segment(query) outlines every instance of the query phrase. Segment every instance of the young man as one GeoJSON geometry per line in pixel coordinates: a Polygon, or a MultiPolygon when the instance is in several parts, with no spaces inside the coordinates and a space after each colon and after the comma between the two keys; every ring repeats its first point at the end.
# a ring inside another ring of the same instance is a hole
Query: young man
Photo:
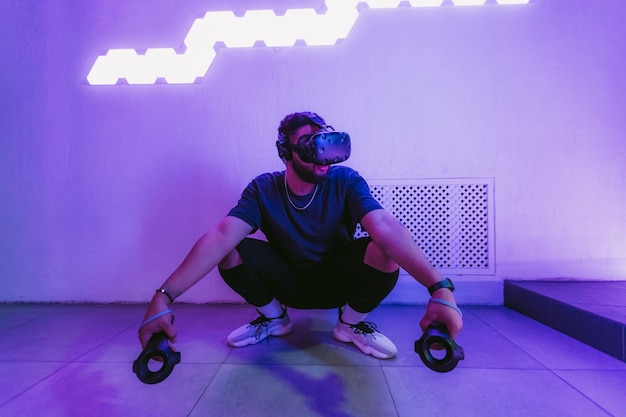
{"type": "Polygon", "coordinates": [[[170,340],[175,340],[176,331],[171,322],[169,304],[217,266],[225,282],[259,312],[258,318],[234,330],[226,339],[231,346],[239,347],[260,342],[269,336],[281,336],[290,333],[293,327],[286,308],[311,309],[338,308],[338,318],[333,333],[337,341],[354,343],[364,353],[383,359],[393,358],[397,352],[396,346],[371,323],[365,320],[368,313],[378,306],[394,287],[401,267],[428,289],[433,297],[420,324],[423,330],[433,321],[444,322],[453,337],[462,329],[462,321],[452,292],[455,288],[432,267],[414,241],[408,230],[373,198],[365,181],[356,171],[344,166],[331,166],[334,162],[346,160],[349,155],[349,136],[347,153],[331,162],[317,160],[315,153],[325,151],[314,147],[315,135],[333,131],[318,114],[305,112],[288,115],[280,122],[277,149],[286,166],[284,171],[260,175],[248,185],[237,205],[217,225],[198,240],[182,263],[156,292],[151,301],[139,332],[140,341],[144,347],[153,333],[164,331],[170,340]],[[369,237],[352,239],[357,223],[367,232],[369,237]],[[246,237],[259,228],[267,238],[267,242],[246,237]]]}

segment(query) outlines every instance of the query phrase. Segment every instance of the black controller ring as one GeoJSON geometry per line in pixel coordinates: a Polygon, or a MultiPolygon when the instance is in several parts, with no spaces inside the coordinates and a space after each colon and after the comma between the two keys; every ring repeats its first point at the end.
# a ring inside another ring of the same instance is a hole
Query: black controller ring
{"type": "Polygon", "coordinates": [[[141,381],[147,384],[154,384],[164,381],[171,373],[175,365],[181,362],[181,353],[173,350],[169,345],[167,337],[163,331],[152,335],[145,348],[133,363],[133,371],[141,381]],[[163,363],[161,367],[158,371],[151,371],[148,364],[153,359],[163,363]]]}

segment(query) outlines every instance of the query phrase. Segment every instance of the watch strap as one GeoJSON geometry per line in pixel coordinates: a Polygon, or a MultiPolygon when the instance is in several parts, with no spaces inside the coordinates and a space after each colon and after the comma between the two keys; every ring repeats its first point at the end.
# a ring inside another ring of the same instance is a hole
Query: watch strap
{"type": "Polygon", "coordinates": [[[428,292],[432,297],[433,293],[439,289],[444,288],[450,289],[452,291],[456,290],[455,289],[454,285],[449,277],[444,279],[428,287],[428,292]]]}
{"type": "Polygon", "coordinates": [[[164,288],[160,288],[155,291],[158,293],[164,294],[168,299],[169,299],[171,303],[174,303],[174,299],[164,288]]]}

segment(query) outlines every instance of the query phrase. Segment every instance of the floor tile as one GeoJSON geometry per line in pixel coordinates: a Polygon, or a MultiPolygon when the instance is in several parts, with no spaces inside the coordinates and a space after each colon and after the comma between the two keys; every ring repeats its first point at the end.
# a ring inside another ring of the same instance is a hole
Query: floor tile
{"type": "Polygon", "coordinates": [[[218,416],[293,417],[324,416],[347,417],[351,416],[370,417],[397,416],[396,411],[383,374],[380,367],[271,365],[228,365],[222,367],[196,406],[191,416],[218,416]]]}
{"type": "MultiPolygon", "coordinates": [[[[464,309],[464,327],[455,340],[465,350],[465,359],[458,362],[458,368],[489,368],[546,369],[543,365],[500,333],[488,325],[473,314],[471,309],[464,309]]],[[[382,328],[390,330],[386,333],[398,347],[398,355],[395,360],[382,362],[382,366],[413,366],[424,367],[419,355],[414,350],[415,341],[420,337],[419,321],[423,316],[425,308],[406,306],[391,308],[378,313],[382,317],[378,321],[382,328]],[[397,314],[404,319],[399,320],[397,314]]]]}
{"type": "Polygon", "coordinates": [[[87,417],[118,416],[149,417],[162,416],[175,417],[188,415],[217,371],[217,365],[178,365],[168,379],[159,384],[149,385],[141,383],[130,370],[128,364],[106,363],[75,363],[68,366],[0,408],[0,415],[7,417],[42,416],[51,417],[87,417]]]}
{"type": "Polygon", "coordinates": [[[0,406],[21,393],[45,379],[63,367],[67,365],[66,363],[52,362],[22,362],[4,361],[0,363],[0,406]]]}
{"type": "Polygon", "coordinates": [[[548,370],[459,369],[449,373],[439,374],[420,369],[410,368],[385,368],[384,370],[400,417],[412,417],[421,415],[436,416],[474,416],[479,417],[490,416],[525,417],[529,416],[590,417],[607,417],[611,415],[548,370]]]}
{"type": "Polygon", "coordinates": [[[607,371],[585,370],[558,370],[554,372],[582,393],[600,405],[615,416],[626,416],[626,403],[624,400],[624,394],[626,391],[626,371],[607,371]]]}
{"type": "Polygon", "coordinates": [[[19,326],[13,327],[4,333],[0,341],[0,349],[3,353],[3,360],[26,361],[71,361],[83,355],[96,347],[109,338],[128,328],[134,323],[138,324],[141,319],[140,312],[144,308],[137,306],[79,305],[68,305],[51,313],[29,321],[19,326]],[[19,345],[19,349],[14,348],[19,345]]]}
{"type": "Polygon", "coordinates": [[[0,331],[6,331],[11,328],[20,325],[47,315],[64,307],[54,304],[22,304],[16,303],[14,304],[0,304],[0,331]]]}
{"type": "Polygon", "coordinates": [[[529,317],[626,363],[626,341],[624,337],[626,329],[626,281],[597,281],[559,280],[553,281],[540,280],[536,281],[504,281],[504,304],[509,307],[529,317]]]}
{"type": "Polygon", "coordinates": [[[226,363],[236,364],[249,363],[304,365],[328,365],[379,366],[379,359],[364,355],[352,344],[343,343],[335,340],[332,334],[337,318],[337,310],[301,310],[289,309],[289,314],[295,329],[288,335],[280,337],[271,337],[260,343],[242,348],[234,348],[226,360],[226,363]]]}
{"type": "MultiPolygon", "coordinates": [[[[175,350],[179,351],[185,363],[222,363],[231,350],[226,343],[225,339],[229,321],[234,320],[238,317],[246,317],[250,314],[245,312],[243,306],[236,307],[226,306],[210,306],[178,304],[172,308],[175,318],[175,326],[178,333],[177,341],[173,345],[175,350]]],[[[133,362],[142,351],[138,337],[138,330],[139,324],[144,314],[145,306],[137,306],[137,312],[134,316],[136,323],[107,340],[76,360],[83,362],[100,362],[110,360],[121,362],[133,362]]]]}
{"type": "Polygon", "coordinates": [[[624,325],[589,312],[588,310],[580,309],[564,303],[558,302],[552,302],[550,326],[555,329],[584,343],[608,354],[613,357],[623,361],[625,359],[623,354],[624,350],[624,325]]]}
{"type": "Polygon", "coordinates": [[[464,329],[456,339],[467,355],[452,372],[440,374],[426,368],[413,347],[421,332],[418,325],[426,307],[383,305],[367,317],[398,346],[398,357],[383,361],[361,353],[354,345],[336,341],[331,334],[337,318],[337,310],[288,310],[295,330],[285,337],[272,337],[256,345],[240,348],[229,347],[225,337],[237,327],[257,317],[254,309],[245,305],[173,305],[178,333],[177,347],[183,359],[163,383],[151,385],[144,384],[132,373],[132,363],[141,351],[136,332],[145,312],[145,305],[63,305],[51,306],[25,305],[0,309],[0,316],[9,320],[0,343],[4,355],[0,360],[0,416],[126,417],[219,416],[373,417],[388,416],[515,416],[519,415],[590,416],[626,416],[621,397],[626,387],[626,364],[506,307],[464,306],[464,329]]]}
{"type": "Polygon", "coordinates": [[[477,308],[471,311],[482,320],[546,367],[552,369],[593,369],[626,370],[626,364],[602,352],[518,313],[507,309],[477,308]]]}

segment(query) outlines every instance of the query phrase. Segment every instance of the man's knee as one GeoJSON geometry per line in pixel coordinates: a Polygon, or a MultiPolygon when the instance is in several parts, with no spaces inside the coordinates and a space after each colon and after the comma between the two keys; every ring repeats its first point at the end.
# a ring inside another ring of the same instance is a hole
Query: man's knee
{"type": "Polygon", "coordinates": [[[218,267],[222,269],[230,269],[242,264],[243,260],[237,250],[233,249],[230,253],[225,256],[218,264],[218,267]]]}
{"type": "Polygon", "coordinates": [[[399,269],[399,265],[385,254],[383,252],[377,244],[372,240],[368,245],[366,249],[364,259],[364,263],[369,266],[382,272],[391,273],[396,271],[399,269]]]}

